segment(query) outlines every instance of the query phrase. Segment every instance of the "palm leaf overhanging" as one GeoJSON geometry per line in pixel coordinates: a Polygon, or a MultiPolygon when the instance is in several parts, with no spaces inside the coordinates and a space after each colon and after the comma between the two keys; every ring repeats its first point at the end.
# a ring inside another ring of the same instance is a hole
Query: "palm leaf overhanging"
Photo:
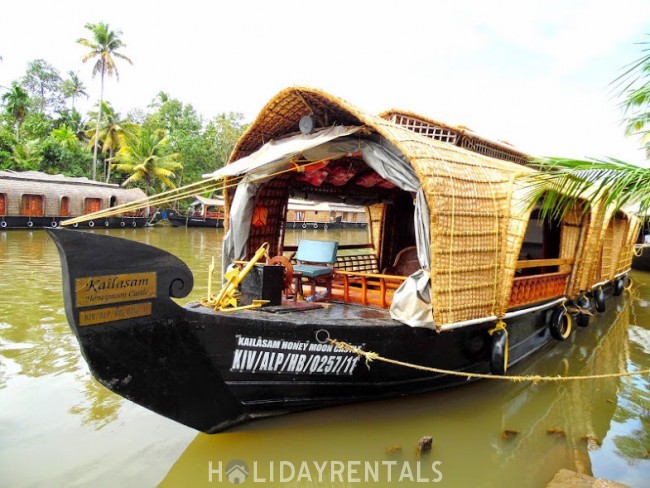
{"type": "Polygon", "coordinates": [[[579,200],[583,202],[584,213],[597,202],[607,207],[613,205],[614,210],[627,209],[639,214],[641,218],[646,217],[650,208],[650,169],[612,158],[582,160],[563,158],[543,158],[534,162],[542,172],[529,177],[529,182],[527,200],[533,204],[539,201],[541,216],[559,220],[576,205],[579,200]]]}
{"type": "MultiPolygon", "coordinates": [[[[650,168],[629,163],[614,158],[596,159],[546,158],[532,162],[537,167],[543,173],[530,177],[528,201],[533,205],[539,201],[542,215],[561,219],[580,199],[584,203],[583,208],[585,212],[597,202],[606,206],[613,205],[614,210],[625,209],[636,212],[643,221],[649,219],[650,201],[650,168]]],[[[623,98],[622,106],[625,116],[625,134],[639,136],[642,147],[646,150],[646,155],[650,155],[650,42],[643,42],[641,57],[623,68],[623,72],[611,83],[617,95],[623,98]]]]}

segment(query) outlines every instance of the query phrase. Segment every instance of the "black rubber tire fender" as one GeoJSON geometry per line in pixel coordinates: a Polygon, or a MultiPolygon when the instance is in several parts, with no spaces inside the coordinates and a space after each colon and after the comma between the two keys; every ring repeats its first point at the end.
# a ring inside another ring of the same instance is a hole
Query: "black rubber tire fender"
{"type": "Polygon", "coordinates": [[[573,320],[571,316],[568,312],[565,307],[558,307],[553,311],[549,325],[549,329],[552,337],[557,340],[564,341],[569,338],[573,329],[573,320]]]}
{"type": "Polygon", "coordinates": [[[615,280],[614,287],[614,293],[613,291],[614,296],[620,296],[623,292],[625,288],[625,280],[622,278],[615,280]]]}

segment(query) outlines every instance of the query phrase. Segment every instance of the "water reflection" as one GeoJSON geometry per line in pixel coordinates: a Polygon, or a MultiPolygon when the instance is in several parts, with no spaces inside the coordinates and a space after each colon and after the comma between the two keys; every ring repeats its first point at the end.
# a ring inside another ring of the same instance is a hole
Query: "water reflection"
{"type": "MultiPolygon", "coordinates": [[[[216,436],[198,435],[165,478],[161,486],[178,486],[183,480],[197,486],[207,483],[209,461],[215,467],[220,460],[225,465],[232,459],[243,459],[251,468],[257,462],[258,478],[267,478],[283,459],[297,467],[304,462],[343,461],[379,462],[396,460],[400,463],[439,460],[446,486],[499,486],[517,479],[517,486],[543,486],[561,467],[592,474],[591,451],[599,449],[608,432],[617,404],[617,393],[621,380],[613,377],[590,382],[540,383],[535,385],[488,382],[470,384],[465,387],[409,398],[334,408],[261,421],[216,436]],[[415,443],[424,435],[434,436],[434,450],[426,460],[417,456],[415,443]]],[[[626,345],[630,306],[621,301],[586,331],[579,331],[569,341],[539,355],[526,368],[516,368],[516,374],[569,375],[602,374],[623,370],[628,362],[626,345]]],[[[291,486],[312,486],[317,484],[304,478],[291,486]]],[[[312,467],[311,473],[315,478],[319,473],[312,467]]]]}
{"type": "MultiPolygon", "coordinates": [[[[443,486],[544,486],[558,469],[564,467],[644,487],[650,474],[650,385],[647,377],[536,385],[487,382],[469,384],[460,388],[407,398],[339,407],[255,422],[216,436],[200,435],[121,399],[98,384],[90,375],[67,324],[62,304],[60,267],[55,247],[43,231],[0,232],[0,393],[0,477],[7,486],[33,485],[55,480],[57,485],[86,484],[153,485],[164,477],[163,486],[203,485],[208,479],[208,463],[236,459],[259,462],[259,477],[267,476],[270,462],[333,461],[442,461],[443,486]],[[423,435],[433,435],[433,450],[428,457],[418,458],[414,447],[423,435]],[[33,459],[46,460],[34,471],[33,459]]],[[[650,360],[650,274],[636,273],[637,295],[613,305],[586,330],[580,329],[566,342],[547,349],[513,372],[519,374],[586,374],[649,368],[650,360]]],[[[153,228],[94,231],[141,241],[170,251],[185,261],[195,274],[195,290],[183,301],[198,300],[206,293],[208,264],[213,255],[220,264],[223,229],[153,228]]],[[[300,238],[335,239],[342,243],[367,243],[365,230],[287,230],[286,243],[294,246],[300,238]]],[[[307,480],[290,485],[311,486],[307,480]]]]}

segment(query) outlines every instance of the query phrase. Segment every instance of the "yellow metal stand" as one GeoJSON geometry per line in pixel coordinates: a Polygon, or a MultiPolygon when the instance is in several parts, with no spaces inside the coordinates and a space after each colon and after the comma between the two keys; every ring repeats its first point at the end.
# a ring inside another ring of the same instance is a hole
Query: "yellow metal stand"
{"type": "Polygon", "coordinates": [[[268,252],[269,244],[265,242],[256,252],[252,258],[244,267],[241,271],[237,268],[233,268],[224,275],[226,282],[215,298],[211,297],[212,279],[214,268],[214,257],[208,271],[208,298],[201,300],[201,304],[205,306],[211,306],[218,311],[231,311],[258,308],[269,301],[267,300],[254,300],[252,304],[238,308],[236,294],[239,285],[257,262],[268,252]]]}

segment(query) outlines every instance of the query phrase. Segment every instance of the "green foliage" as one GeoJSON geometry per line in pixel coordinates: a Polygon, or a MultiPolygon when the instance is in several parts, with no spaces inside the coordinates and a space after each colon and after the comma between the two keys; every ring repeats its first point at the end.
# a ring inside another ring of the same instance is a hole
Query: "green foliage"
{"type": "MultiPolygon", "coordinates": [[[[47,138],[40,143],[38,149],[41,158],[39,170],[49,174],[63,174],[67,176],[89,176],[89,169],[92,158],[90,153],[85,146],[78,142],[72,143],[73,139],[68,136],[61,140],[54,133],[59,129],[55,129],[51,137],[47,138]]],[[[71,130],[70,134],[75,135],[71,130]]]]}
{"type": "Polygon", "coordinates": [[[225,165],[229,159],[236,144],[239,139],[248,127],[243,121],[243,114],[239,113],[230,112],[220,114],[211,120],[206,130],[206,137],[211,140],[212,145],[216,159],[215,158],[216,165],[212,172],[225,165]]]}
{"type": "Polygon", "coordinates": [[[24,120],[21,129],[21,139],[32,140],[44,138],[48,136],[54,127],[54,122],[52,118],[43,113],[37,112],[29,113],[24,120]]]}
{"type": "MultiPolygon", "coordinates": [[[[117,50],[126,46],[120,38],[121,31],[115,31],[111,30],[108,24],[101,22],[97,24],[86,23],[85,27],[92,35],[92,39],[78,39],[77,43],[89,49],[89,52],[81,59],[84,63],[91,59],[96,58],[96,62],[92,69],[93,76],[99,73],[101,77],[101,89],[98,107],[102,107],[104,92],[104,79],[105,75],[111,76],[114,74],[119,81],[119,74],[116,66],[113,57],[126,61],[130,64],[133,64],[131,60],[117,50]]],[[[95,126],[96,131],[93,148],[92,179],[96,180],[97,156],[102,112],[100,108],[98,112],[97,120],[95,126]]]]}
{"type": "Polygon", "coordinates": [[[175,188],[176,184],[172,180],[176,179],[176,172],[183,169],[180,153],[173,153],[169,151],[169,141],[164,135],[164,131],[151,129],[146,127],[134,126],[125,132],[122,138],[120,149],[115,157],[112,167],[118,171],[130,174],[121,186],[127,186],[135,184],[141,184],[147,194],[151,194],[154,185],[160,184],[168,188],[175,188]]]}
{"type": "Polygon", "coordinates": [[[5,112],[14,127],[15,134],[17,141],[20,137],[20,125],[26,116],[31,103],[31,101],[27,92],[21,85],[14,81],[8,91],[2,95],[1,99],[4,105],[5,112]]]}
{"type": "Polygon", "coordinates": [[[584,202],[584,213],[597,202],[606,206],[612,205],[615,210],[638,205],[640,215],[646,215],[650,209],[650,169],[642,167],[611,158],[603,160],[594,159],[588,160],[578,160],[562,158],[548,158],[536,161],[543,173],[530,177],[528,201],[533,202],[541,201],[542,218],[548,217],[559,220],[580,201],[584,202]]]}
{"type": "Polygon", "coordinates": [[[640,43],[642,47],[642,56],[624,68],[624,72],[612,83],[624,99],[622,106],[625,112],[626,120],[626,135],[639,135],[642,146],[646,149],[646,154],[650,155],[650,42],[640,43]]]}
{"type": "Polygon", "coordinates": [[[33,140],[16,143],[12,148],[12,152],[10,158],[9,157],[11,166],[8,168],[1,168],[4,169],[11,169],[19,171],[37,170],[39,169],[42,158],[38,150],[38,140],[33,140]]]}
{"type": "Polygon", "coordinates": [[[63,109],[64,103],[64,97],[62,91],[62,80],[59,74],[58,70],[42,59],[38,59],[29,63],[25,76],[23,79],[22,84],[27,91],[32,101],[34,110],[41,112],[55,113],[63,109]]]}
{"type": "Polygon", "coordinates": [[[65,124],[63,124],[57,128],[53,129],[51,133],[51,137],[59,144],[66,149],[71,150],[78,146],[79,143],[76,136],[76,133],[65,124]]]}
{"type": "Polygon", "coordinates": [[[73,176],[97,176],[90,171],[102,166],[93,162],[93,150],[97,140],[97,152],[107,164],[105,177],[110,178],[110,167],[117,168],[122,181],[140,186],[148,192],[161,191],[179,184],[200,181],[203,174],[213,172],[226,163],[237,141],[246,128],[241,113],[222,113],[206,123],[194,107],[161,91],[148,107],[148,114],[139,109],[131,110],[126,118],[121,117],[103,98],[103,75],[118,75],[115,60],[132,61],[120,52],[125,46],[121,39],[122,31],[113,31],[107,23],[85,25],[89,33],[88,39],[79,39],[77,43],[87,49],[82,61],[94,60],[92,72],[102,76],[102,92],[97,106],[103,108],[81,115],[75,108],[75,99],[87,95],[86,88],[74,71],[68,71],[64,80],[56,69],[41,58],[32,62],[23,77],[2,94],[2,111],[0,115],[0,169],[26,170],[30,169],[73,176]],[[65,100],[72,100],[68,109],[64,105],[65,100]]]}
{"type": "MultiPolygon", "coordinates": [[[[584,203],[583,208],[585,212],[596,203],[608,206],[612,205],[615,210],[625,208],[636,211],[642,219],[650,219],[650,169],[612,158],[580,160],[565,158],[546,158],[534,162],[544,173],[528,177],[528,199],[532,206],[541,199],[541,215],[560,218],[573,208],[579,200],[584,203]]],[[[650,43],[642,43],[643,56],[626,67],[624,72],[613,83],[625,99],[623,106],[625,110],[627,124],[626,131],[627,135],[639,135],[646,154],[650,154],[650,43]]]]}
{"type": "Polygon", "coordinates": [[[62,93],[65,98],[71,98],[71,111],[74,112],[75,110],[74,104],[77,97],[81,96],[88,97],[88,93],[86,91],[86,87],[75,72],[69,70],[67,79],[63,81],[61,88],[62,93]]]}
{"type": "Polygon", "coordinates": [[[99,74],[102,78],[106,75],[111,76],[114,74],[119,80],[119,74],[113,57],[126,61],[130,64],[134,64],[131,60],[117,50],[126,47],[120,37],[123,33],[119,30],[112,31],[108,23],[100,22],[96,24],[88,23],[84,27],[92,34],[90,39],[81,38],[77,40],[77,43],[88,49],[88,53],[82,57],[82,63],[92,59],[96,59],[92,72],[93,76],[99,74]]]}
{"type": "Polygon", "coordinates": [[[190,104],[185,105],[180,101],[163,92],[159,92],[149,107],[156,109],[154,113],[150,114],[142,124],[151,129],[164,129],[168,135],[169,145],[172,150],[181,154],[184,162],[183,178],[185,184],[200,181],[203,174],[214,172],[226,162],[235,144],[245,129],[242,119],[244,115],[237,113],[221,114],[213,119],[203,129],[203,121],[190,104]]]}

